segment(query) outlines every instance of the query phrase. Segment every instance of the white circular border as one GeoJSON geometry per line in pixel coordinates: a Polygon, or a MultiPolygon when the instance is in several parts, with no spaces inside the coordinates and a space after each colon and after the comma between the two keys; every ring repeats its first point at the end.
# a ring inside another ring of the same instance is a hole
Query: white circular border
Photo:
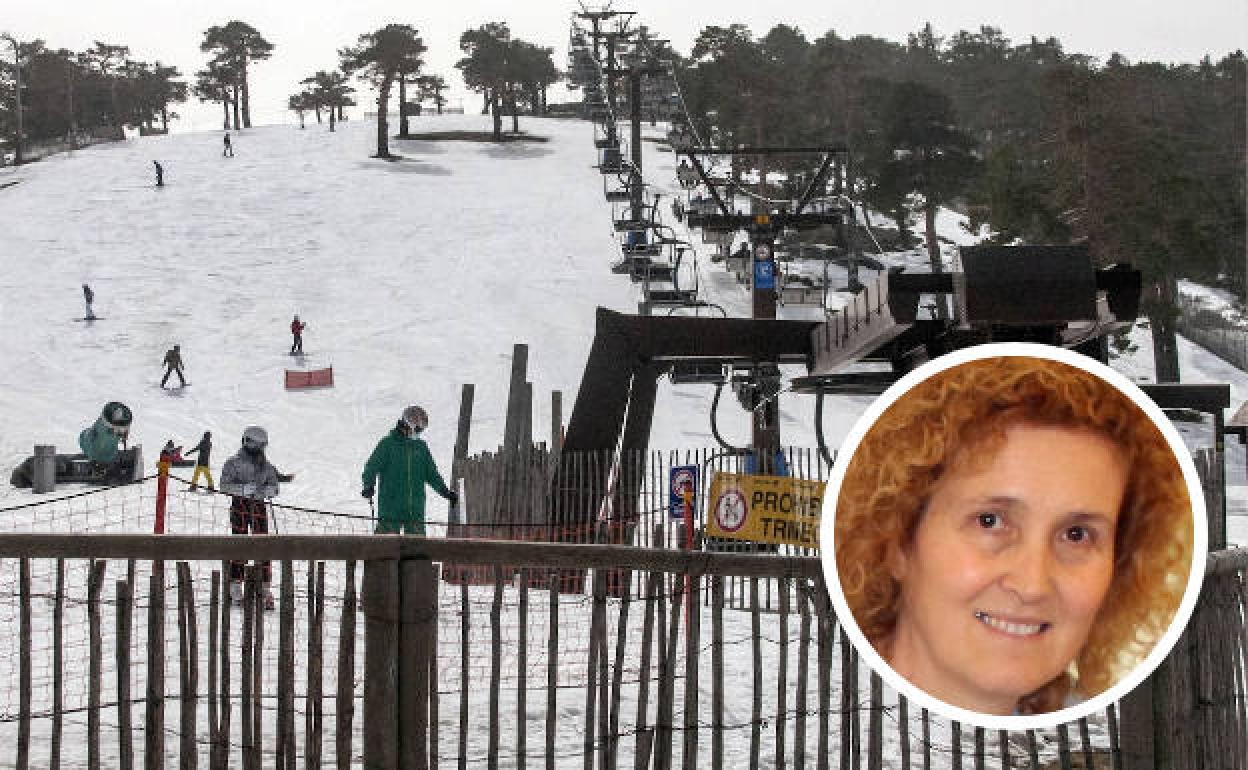
{"type": "Polygon", "coordinates": [[[1207,516],[1203,494],[1193,461],[1178,432],[1157,405],[1126,377],[1090,357],[1062,348],[1035,343],[1005,342],[984,344],[947,353],[908,372],[875,400],[855,423],[840,448],[831,472],[821,514],[820,547],[823,571],[830,596],[843,627],[859,654],[892,688],[928,710],[960,722],[990,729],[1013,731],[1050,728],[1106,709],[1109,704],[1122,699],[1160,665],[1177,641],[1192,615],[1205,574],[1207,550],[1207,516]],[[938,700],[897,674],[866,640],[844,598],[835,559],[835,517],[840,488],[848,466],[861,441],[883,412],[915,386],[937,373],[968,362],[992,357],[1028,357],[1052,360],[1074,366],[1110,383],[1140,407],[1155,423],[1175,455],[1184,476],[1192,504],[1193,556],[1186,590],[1172,622],[1148,656],[1126,676],[1104,692],[1084,702],[1056,711],[1037,715],[999,716],[970,711],[938,700]]]}

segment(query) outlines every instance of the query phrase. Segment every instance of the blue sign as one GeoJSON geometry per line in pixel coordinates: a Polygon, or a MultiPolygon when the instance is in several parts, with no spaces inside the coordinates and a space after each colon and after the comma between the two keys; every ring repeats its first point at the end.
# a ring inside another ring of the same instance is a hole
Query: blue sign
{"type": "Polygon", "coordinates": [[[775,263],[769,260],[765,261],[756,260],[754,263],[754,282],[755,288],[762,289],[775,289],[775,263]]]}
{"type": "Polygon", "coordinates": [[[700,468],[696,465],[672,466],[669,472],[669,514],[672,519],[686,520],[693,521],[697,513],[698,475],[700,468]]]}

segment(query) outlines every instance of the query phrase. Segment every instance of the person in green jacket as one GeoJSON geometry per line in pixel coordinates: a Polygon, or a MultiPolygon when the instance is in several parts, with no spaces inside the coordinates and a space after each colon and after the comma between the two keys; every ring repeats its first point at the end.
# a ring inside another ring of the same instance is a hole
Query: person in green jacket
{"type": "Polygon", "coordinates": [[[375,532],[379,534],[394,533],[425,535],[425,489],[426,483],[454,506],[458,501],[458,495],[446,486],[426,444],[420,437],[429,422],[425,410],[418,406],[408,406],[394,429],[381,439],[367,461],[362,476],[362,496],[372,500],[376,484],[380,478],[380,493],[377,503],[377,520],[375,532]]]}

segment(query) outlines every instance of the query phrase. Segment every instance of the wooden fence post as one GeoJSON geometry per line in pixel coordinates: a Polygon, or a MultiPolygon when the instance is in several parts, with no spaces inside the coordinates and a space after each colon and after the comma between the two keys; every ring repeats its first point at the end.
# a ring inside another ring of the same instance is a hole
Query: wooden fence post
{"type": "Polygon", "coordinates": [[[356,589],[355,585],[356,561],[350,560],[346,563],[345,590],[341,616],[336,677],[337,681],[335,708],[335,757],[337,770],[352,770],[352,731],[355,707],[354,703],[356,612],[356,589]]]}
{"type": "Polygon", "coordinates": [[[365,613],[365,665],[363,737],[364,766],[372,770],[398,770],[398,674],[397,667],[399,647],[398,619],[399,615],[399,566],[397,560],[373,560],[365,562],[362,595],[365,613]]]}
{"type": "Polygon", "coordinates": [[[118,716],[118,737],[119,767],[123,770],[133,770],[132,720],[130,656],[131,642],[133,581],[116,581],[116,641],[115,646],[118,716]]]}
{"type": "Polygon", "coordinates": [[[58,558],[56,564],[56,578],[54,594],[53,623],[53,717],[49,765],[50,770],[60,770],[64,712],[64,678],[63,657],[64,631],[63,627],[65,580],[65,562],[63,558],[58,558]]]}
{"type": "Polygon", "coordinates": [[[32,643],[31,576],[30,559],[22,558],[19,563],[19,592],[20,598],[19,621],[19,719],[16,765],[17,770],[29,770],[30,735],[31,694],[31,657],[32,643]]]}
{"type": "Polygon", "coordinates": [[[88,588],[88,619],[90,643],[89,653],[88,696],[88,770],[100,770],[100,717],[102,682],[102,639],[100,609],[100,600],[105,570],[107,563],[103,560],[92,560],[88,588]]]}
{"type": "Polygon", "coordinates": [[[165,755],[164,699],[165,695],[165,612],[164,561],[153,561],[149,585],[149,601],[147,623],[147,651],[148,663],[146,675],[145,747],[144,764],[145,770],[163,770],[165,755]]]}
{"type": "MultiPolygon", "coordinates": [[[[474,397],[474,385],[466,382],[462,387],[456,439],[451,470],[451,488],[458,491],[458,482],[465,476],[468,453],[474,397]]],[[[464,514],[464,500],[452,512],[458,518],[449,522],[448,536],[463,536],[458,526],[467,523],[464,514]]]]}
{"type": "Polygon", "coordinates": [[[436,652],[432,646],[432,630],[436,620],[436,569],[428,559],[415,558],[399,562],[401,580],[399,600],[398,655],[398,765],[406,770],[426,770],[429,766],[429,729],[430,659],[436,652]]]}

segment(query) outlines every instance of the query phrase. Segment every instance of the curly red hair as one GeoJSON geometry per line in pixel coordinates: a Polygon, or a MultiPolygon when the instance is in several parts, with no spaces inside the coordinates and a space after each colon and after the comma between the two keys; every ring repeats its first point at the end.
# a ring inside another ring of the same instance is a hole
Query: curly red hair
{"type": "Polygon", "coordinates": [[[910,542],[934,484],[946,471],[985,461],[1003,445],[1007,428],[1021,423],[1090,430],[1112,440],[1123,453],[1130,473],[1115,536],[1114,576],[1090,635],[1075,661],[1078,679],[1065,673],[1021,700],[1020,713],[1040,713],[1059,709],[1071,696],[1090,698],[1113,685],[1120,662],[1143,659],[1168,627],[1180,604],[1192,563],[1193,522],[1190,498],[1178,461],[1156,424],[1128,397],[1107,382],[1077,367],[1049,359],[1012,356],[979,359],[944,370],[921,382],[891,405],[867,432],[853,455],[838,494],[835,523],[835,557],[844,597],[865,637],[884,655],[897,621],[901,586],[889,570],[890,556],[910,542]]]}

